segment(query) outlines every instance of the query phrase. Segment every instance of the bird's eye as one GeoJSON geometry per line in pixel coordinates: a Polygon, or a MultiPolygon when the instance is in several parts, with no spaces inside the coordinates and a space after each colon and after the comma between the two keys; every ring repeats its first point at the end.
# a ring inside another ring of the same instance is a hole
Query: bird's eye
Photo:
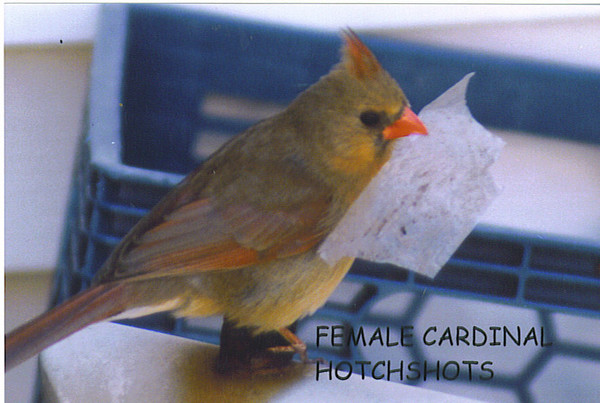
{"type": "Polygon", "coordinates": [[[380,114],[374,111],[366,111],[362,113],[361,112],[360,118],[361,122],[366,126],[372,128],[377,127],[380,123],[381,119],[380,114]]]}

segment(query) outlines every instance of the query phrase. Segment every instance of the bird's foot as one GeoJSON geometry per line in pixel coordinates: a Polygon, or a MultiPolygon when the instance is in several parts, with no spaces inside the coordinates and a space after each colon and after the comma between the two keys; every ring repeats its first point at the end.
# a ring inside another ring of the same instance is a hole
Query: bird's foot
{"type": "Polygon", "coordinates": [[[275,353],[287,353],[298,354],[303,364],[312,364],[318,362],[324,364],[325,362],[324,358],[310,359],[308,357],[306,344],[294,333],[289,329],[284,327],[277,330],[289,343],[289,345],[282,346],[278,346],[270,347],[268,350],[275,353]]]}
{"type": "Polygon", "coordinates": [[[221,343],[217,366],[218,372],[223,374],[242,373],[265,374],[279,372],[292,364],[294,355],[298,354],[303,364],[309,364],[317,361],[324,362],[322,359],[312,360],[308,358],[306,345],[289,329],[284,327],[277,331],[255,335],[251,329],[240,327],[229,321],[225,321],[221,331],[221,343]]]}

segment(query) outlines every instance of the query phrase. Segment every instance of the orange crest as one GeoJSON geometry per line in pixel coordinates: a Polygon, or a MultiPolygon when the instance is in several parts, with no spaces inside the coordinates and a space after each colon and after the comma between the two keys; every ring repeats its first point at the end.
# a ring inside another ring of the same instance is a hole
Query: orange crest
{"type": "Polygon", "coordinates": [[[344,37],[346,42],[346,46],[344,50],[345,56],[345,63],[348,70],[358,78],[361,79],[368,77],[372,77],[381,70],[381,66],[375,57],[368,48],[350,28],[343,31],[344,37]]]}

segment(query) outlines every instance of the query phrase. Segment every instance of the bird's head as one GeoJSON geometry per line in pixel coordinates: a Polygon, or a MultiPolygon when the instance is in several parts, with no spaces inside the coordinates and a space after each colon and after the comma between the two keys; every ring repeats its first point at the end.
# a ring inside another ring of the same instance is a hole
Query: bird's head
{"type": "Polygon", "coordinates": [[[364,172],[373,175],[389,157],[389,144],[399,138],[413,134],[427,134],[427,129],[410,108],[407,98],[396,82],[381,66],[373,54],[354,32],[347,30],[343,32],[345,42],[342,48],[342,59],[331,71],[297,98],[290,108],[295,115],[303,117],[303,121],[298,123],[310,141],[317,145],[318,152],[331,170],[358,174],[364,172]]]}

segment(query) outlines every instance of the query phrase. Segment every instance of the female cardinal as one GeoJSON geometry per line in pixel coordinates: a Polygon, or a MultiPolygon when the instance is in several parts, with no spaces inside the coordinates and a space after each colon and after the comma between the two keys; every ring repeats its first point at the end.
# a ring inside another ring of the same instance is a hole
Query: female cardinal
{"type": "Polygon", "coordinates": [[[412,133],[426,134],[426,128],[409,108],[407,99],[393,78],[383,69],[370,51],[352,31],[344,32],[345,42],[342,59],[330,72],[301,94],[282,112],[253,126],[227,143],[179,184],[127,234],[98,272],[91,287],[43,315],[15,330],[6,337],[6,368],[9,369],[74,332],[95,322],[142,316],[167,310],[178,316],[224,315],[227,327],[249,329],[250,336],[272,331],[280,332],[295,350],[306,360],[303,344],[287,327],[299,318],[312,313],[323,304],[352,265],[352,258],[344,258],[331,267],[318,256],[317,247],[333,229],[351,204],[387,160],[394,140],[412,133]]]}

